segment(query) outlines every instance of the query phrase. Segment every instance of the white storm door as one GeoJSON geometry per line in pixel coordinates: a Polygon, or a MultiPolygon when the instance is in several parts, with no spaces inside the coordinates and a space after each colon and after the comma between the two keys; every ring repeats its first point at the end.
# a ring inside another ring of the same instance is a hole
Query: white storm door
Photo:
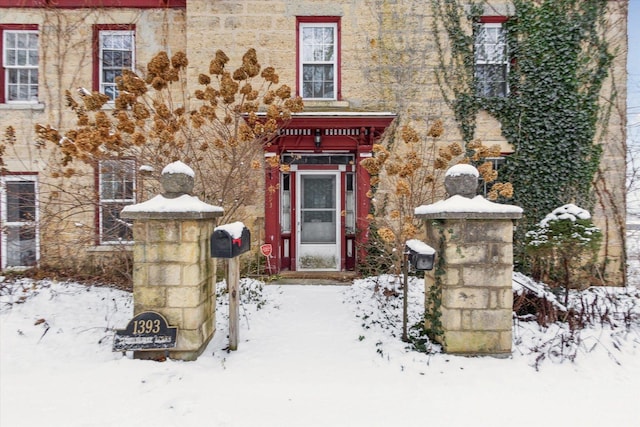
{"type": "Polygon", "coordinates": [[[340,248],[339,241],[340,209],[339,172],[301,172],[297,174],[297,222],[297,270],[321,270],[334,271],[340,269],[340,248]]]}

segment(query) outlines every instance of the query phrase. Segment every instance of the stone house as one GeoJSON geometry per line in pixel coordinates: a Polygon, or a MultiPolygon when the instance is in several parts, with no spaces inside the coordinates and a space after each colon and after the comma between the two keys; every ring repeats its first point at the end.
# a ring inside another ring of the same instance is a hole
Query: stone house
{"type": "MultiPolygon", "coordinates": [[[[140,189],[141,171],[135,159],[112,159],[93,166],[74,166],[86,173],[65,179],[65,192],[50,184],[61,176],[49,164],[50,151],[36,145],[35,124],[48,124],[61,130],[76,120],[65,104],[64,91],[84,87],[115,97],[115,79],[123,67],[141,71],[157,51],[186,51],[192,82],[218,49],[237,59],[250,47],[257,49],[261,62],[275,67],[280,73],[280,80],[288,83],[305,102],[305,112],[296,115],[275,143],[265,150],[264,157],[277,156],[290,165],[287,171],[266,170],[263,191],[276,190],[256,204],[252,227],[255,244],[271,244],[275,271],[354,271],[362,254],[356,249],[367,236],[371,178],[359,162],[374,155],[373,147],[398,117],[411,117],[424,123],[440,117],[446,128],[441,144],[462,140],[455,116],[446,103],[433,71],[438,61],[432,30],[434,17],[428,1],[391,2],[383,0],[253,0],[0,0],[0,48],[3,52],[0,79],[0,121],[5,143],[0,205],[3,232],[0,241],[1,269],[32,265],[40,261],[55,263],[113,253],[127,246],[128,227],[118,218],[122,207],[151,197],[140,189]],[[91,194],[87,200],[72,196],[88,190],[91,194]],[[16,134],[4,134],[9,125],[16,134]]],[[[610,283],[624,284],[624,270],[625,165],[626,1],[610,1],[609,41],[617,55],[601,97],[611,100],[614,112],[602,132],[606,136],[594,217],[606,236],[603,251],[610,283]]],[[[476,35],[476,45],[487,49],[501,46],[502,31],[514,7],[507,0],[490,0],[484,7],[476,35]]],[[[506,78],[511,62],[505,55],[494,58],[475,58],[478,92],[483,96],[508,97],[506,78]]],[[[475,136],[488,145],[499,144],[504,157],[514,151],[501,132],[500,124],[485,111],[478,112],[475,136]]]]}

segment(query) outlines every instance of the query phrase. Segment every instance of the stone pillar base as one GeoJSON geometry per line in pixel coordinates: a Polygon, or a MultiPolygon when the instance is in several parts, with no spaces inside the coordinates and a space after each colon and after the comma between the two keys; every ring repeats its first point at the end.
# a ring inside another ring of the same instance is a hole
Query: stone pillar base
{"type": "MultiPolygon", "coordinates": [[[[441,218],[427,221],[427,240],[437,251],[436,269],[425,276],[427,320],[437,318],[438,331],[434,331],[445,352],[462,355],[485,355],[507,357],[512,353],[512,316],[513,304],[512,281],[513,258],[512,239],[513,219],[487,214],[485,219],[480,215],[470,218],[450,214],[448,218],[441,218]]],[[[431,325],[427,323],[425,327],[429,329],[431,325]]]]}
{"type": "Polygon", "coordinates": [[[164,360],[168,357],[175,360],[193,361],[203,352],[215,333],[215,266],[210,253],[210,237],[215,225],[215,213],[172,213],[171,218],[165,213],[133,212],[126,216],[134,220],[134,270],[133,279],[134,313],[149,311],[157,312],[164,316],[170,326],[177,328],[176,347],[165,350],[147,350],[134,352],[134,359],[164,360]]]}

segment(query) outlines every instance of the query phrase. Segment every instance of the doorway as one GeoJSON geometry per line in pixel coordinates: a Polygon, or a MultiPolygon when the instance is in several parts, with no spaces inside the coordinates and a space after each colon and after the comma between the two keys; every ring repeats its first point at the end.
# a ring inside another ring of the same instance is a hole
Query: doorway
{"type": "Polygon", "coordinates": [[[339,188],[340,172],[322,171],[300,171],[297,175],[296,187],[300,190],[296,201],[297,207],[296,212],[297,238],[296,263],[298,270],[317,271],[336,271],[340,269],[340,193],[339,188]]]}

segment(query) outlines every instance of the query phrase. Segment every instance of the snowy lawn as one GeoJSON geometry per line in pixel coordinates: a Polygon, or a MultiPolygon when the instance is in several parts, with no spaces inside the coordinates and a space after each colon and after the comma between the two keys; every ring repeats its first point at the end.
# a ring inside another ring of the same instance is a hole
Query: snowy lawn
{"type": "MultiPolygon", "coordinates": [[[[440,353],[438,346],[427,346],[431,354],[417,352],[401,341],[401,312],[400,283],[390,276],[356,281],[352,287],[330,286],[265,285],[244,279],[239,351],[227,353],[227,296],[219,296],[217,333],[201,357],[195,362],[163,361],[141,361],[111,350],[114,329],[123,329],[132,316],[132,294],[107,287],[88,287],[75,283],[33,282],[0,282],[0,427],[179,426],[463,426],[638,426],[640,422],[637,406],[640,387],[640,333],[637,289],[596,291],[604,295],[613,295],[625,312],[636,313],[632,326],[612,328],[598,325],[582,330],[578,341],[565,344],[566,326],[554,324],[544,330],[532,322],[514,322],[514,353],[509,359],[458,357],[440,353]],[[559,353],[564,344],[573,354],[573,362],[559,353]]],[[[423,281],[410,281],[410,326],[421,318],[423,281]]]]}

